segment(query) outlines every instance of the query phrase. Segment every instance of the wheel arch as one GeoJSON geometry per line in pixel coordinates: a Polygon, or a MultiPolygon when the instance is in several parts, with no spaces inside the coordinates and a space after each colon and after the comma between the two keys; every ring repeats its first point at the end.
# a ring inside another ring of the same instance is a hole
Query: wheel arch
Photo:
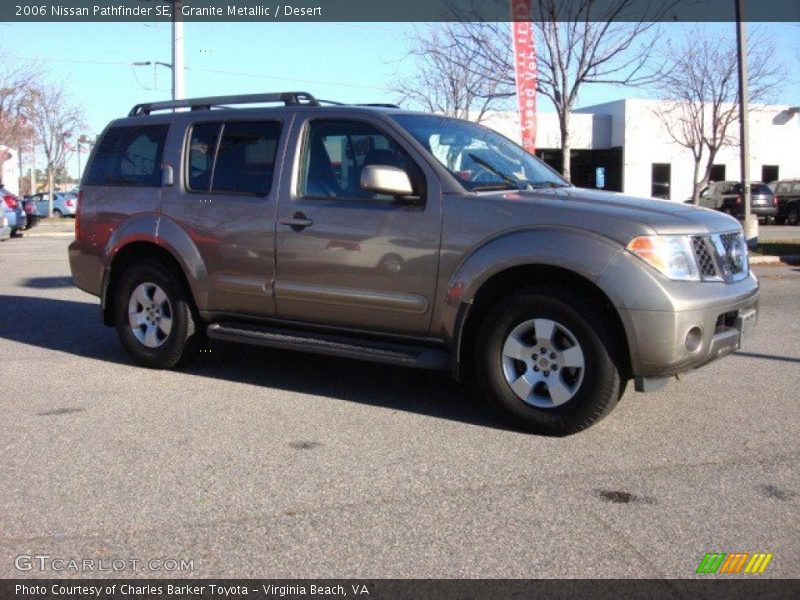
{"type": "MultiPolygon", "coordinates": [[[[110,326],[114,325],[114,304],[112,300],[116,287],[122,274],[130,266],[145,259],[153,259],[166,266],[170,269],[184,286],[186,290],[193,291],[192,286],[181,263],[170,250],[152,240],[136,240],[121,246],[114,255],[104,274],[101,297],[101,304],[104,324],[110,326]]],[[[190,299],[194,308],[197,309],[194,294],[190,292],[190,299]]]]}
{"type": "Polygon", "coordinates": [[[494,274],[481,284],[469,302],[461,303],[454,332],[454,351],[452,355],[452,369],[454,377],[458,380],[463,380],[465,373],[469,372],[473,357],[468,350],[475,342],[480,326],[493,306],[502,298],[519,290],[545,284],[556,284],[569,287],[584,296],[596,301],[606,315],[621,346],[625,369],[629,374],[631,369],[629,344],[624,325],[616,308],[608,294],[586,276],[566,267],[548,264],[521,264],[504,269],[494,274]]]}

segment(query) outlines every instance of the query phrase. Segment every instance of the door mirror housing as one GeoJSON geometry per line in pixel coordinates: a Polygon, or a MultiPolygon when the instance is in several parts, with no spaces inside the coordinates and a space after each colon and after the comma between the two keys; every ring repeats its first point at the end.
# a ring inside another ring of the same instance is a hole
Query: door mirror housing
{"type": "Polygon", "coordinates": [[[360,180],[360,187],[365,190],[373,192],[387,194],[396,196],[400,198],[409,197],[413,195],[413,187],[407,173],[402,169],[387,165],[367,165],[362,170],[360,180]]]}

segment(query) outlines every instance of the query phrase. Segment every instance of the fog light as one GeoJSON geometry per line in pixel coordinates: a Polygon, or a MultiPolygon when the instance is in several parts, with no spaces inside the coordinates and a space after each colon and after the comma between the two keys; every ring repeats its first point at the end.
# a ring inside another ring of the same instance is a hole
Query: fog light
{"type": "Polygon", "coordinates": [[[685,346],[688,351],[692,353],[698,351],[702,343],[702,331],[700,327],[696,326],[690,329],[686,335],[685,346]]]}

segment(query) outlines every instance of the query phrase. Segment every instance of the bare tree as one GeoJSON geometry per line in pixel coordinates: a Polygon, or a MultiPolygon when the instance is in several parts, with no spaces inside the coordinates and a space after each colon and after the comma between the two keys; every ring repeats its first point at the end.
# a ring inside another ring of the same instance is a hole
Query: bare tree
{"type": "Polygon", "coordinates": [[[460,34],[462,25],[445,22],[437,30],[432,27],[422,30],[416,30],[410,37],[409,55],[416,62],[416,72],[410,77],[402,78],[390,84],[390,90],[398,96],[399,102],[411,102],[420,106],[427,111],[480,122],[488,111],[501,105],[503,101],[514,95],[514,88],[507,81],[494,77],[488,78],[483,74],[464,67],[478,59],[476,47],[462,44],[460,34]]]}
{"type": "MultiPolygon", "coordinates": [[[[583,86],[594,83],[627,86],[641,86],[649,84],[659,77],[661,68],[652,68],[651,62],[658,38],[656,29],[659,22],[678,4],[678,0],[534,0],[532,17],[537,48],[538,92],[551,99],[558,115],[562,155],[562,174],[569,180],[571,148],[570,119],[583,86]]],[[[492,83],[495,89],[504,92],[515,89],[514,60],[509,23],[482,22],[476,12],[457,7],[450,9],[460,22],[450,25],[445,47],[437,52],[448,61],[453,60],[456,69],[492,83]],[[454,47],[461,49],[453,59],[454,47]]]]}
{"type": "MultiPolygon", "coordinates": [[[[21,151],[29,148],[31,136],[31,123],[25,118],[29,93],[43,73],[41,69],[36,63],[13,61],[5,58],[6,54],[0,47],[0,143],[21,151]]],[[[1,174],[5,155],[0,153],[0,172],[1,174]]]]}
{"type": "MultiPolygon", "coordinates": [[[[694,161],[693,202],[699,203],[699,193],[709,182],[713,165],[718,153],[723,146],[738,143],[731,125],[739,120],[739,106],[737,52],[734,36],[716,32],[712,35],[706,30],[694,27],[679,44],[668,44],[663,59],[668,72],[653,86],[663,101],[655,110],[673,141],[691,152],[694,161]]],[[[784,70],[776,60],[774,46],[764,35],[757,35],[751,38],[747,50],[749,69],[748,86],[751,102],[765,102],[783,80],[784,70]]]]}
{"type": "Polygon", "coordinates": [[[54,178],[56,171],[59,167],[65,167],[67,160],[72,152],[71,140],[75,131],[85,126],[84,118],[82,109],[72,104],[63,85],[59,86],[51,86],[46,89],[35,89],[30,92],[30,120],[39,144],[45,154],[49,194],[48,217],[52,215],[52,198],[54,186],[54,178]]]}

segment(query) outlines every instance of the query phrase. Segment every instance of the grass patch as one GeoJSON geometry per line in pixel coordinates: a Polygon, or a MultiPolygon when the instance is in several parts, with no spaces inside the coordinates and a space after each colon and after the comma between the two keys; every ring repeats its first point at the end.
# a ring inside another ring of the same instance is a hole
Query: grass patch
{"type": "Polygon", "coordinates": [[[756,249],[751,251],[751,254],[759,256],[777,256],[800,255],[800,240],[789,240],[785,241],[772,241],[760,243],[756,249]]]}

